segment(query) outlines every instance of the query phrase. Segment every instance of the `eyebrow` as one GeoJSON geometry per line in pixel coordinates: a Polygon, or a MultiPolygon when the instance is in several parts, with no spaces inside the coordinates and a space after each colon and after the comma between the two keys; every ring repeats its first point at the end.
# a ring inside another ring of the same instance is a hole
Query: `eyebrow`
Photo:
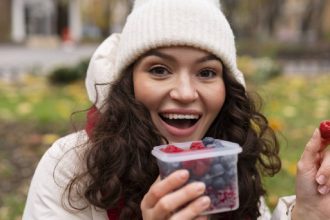
{"type": "Polygon", "coordinates": [[[174,61],[175,61],[175,58],[170,55],[169,55],[165,53],[163,53],[157,50],[151,50],[149,51],[143,55],[142,55],[140,59],[142,59],[149,56],[156,56],[167,60],[174,61]]]}
{"type": "MultiPolygon", "coordinates": [[[[163,53],[155,49],[149,51],[143,55],[142,55],[140,59],[142,59],[149,56],[155,56],[171,61],[175,61],[176,59],[172,56],[165,53],[163,53]]],[[[195,62],[200,63],[212,60],[216,60],[222,63],[220,59],[214,55],[212,54],[210,54],[208,55],[200,58],[195,62]]]]}
{"type": "Polygon", "coordinates": [[[214,55],[212,54],[210,54],[197,60],[198,63],[200,63],[212,60],[216,60],[220,62],[221,63],[222,63],[220,59],[214,55]]]}

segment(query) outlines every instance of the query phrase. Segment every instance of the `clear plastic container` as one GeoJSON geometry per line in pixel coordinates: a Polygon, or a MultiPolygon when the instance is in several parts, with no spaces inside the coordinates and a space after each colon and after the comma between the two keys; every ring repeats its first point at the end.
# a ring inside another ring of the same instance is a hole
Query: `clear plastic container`
{"type": "Polygon", "coordinates": [[[161,178],[164,178],[173,172],[179,169],[186,169],[189,171],[190,175],[188,183],[195,181],[201,181],[205,183],[206,187],[205,195],[209,196],[211,200],[210,208],[202,214],[209,214],[230,211],[237,209],[239,206],[239,195],[237,173],[237,156],[242,150],[238,144],[231,142],[215,139],[218,144],[209,144],[205,149],[189,150],[190,147],[193,142],[197,142],[202,143],[202,141],[197,141],[171,144],[184,150],[183,152],[171,153],[163,152],[161,149],[165,148],[169,145],[161,145],[153,148],[152,153],[157,159],[159,169],[161,178]]]}

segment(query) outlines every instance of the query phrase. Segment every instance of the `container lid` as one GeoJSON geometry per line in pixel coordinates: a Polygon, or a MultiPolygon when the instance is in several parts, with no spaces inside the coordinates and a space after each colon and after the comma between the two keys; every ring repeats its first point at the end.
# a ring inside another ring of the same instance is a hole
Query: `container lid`
{"type": "MultiPolygon", "coordinates": [[[[152,155],[153,155],[158,159],[162,161],[169,162],[185,161],[206,158],[210,158],[219,156],[223,156],[237,154],[241,152],[242,152],[242,148],[236,143],[222,140],[219,140],[223,146],[221,147],[208,147],[204,149],[202,149],[191,151],[186,151],[175,153],[167,153],[160,150],[161,149],[166,147],[168,145],[162,145],[154,147],[152,151],[152,155]]],[[[192,142],[198,142],[196,141],[192,141],[190,142],[178,143],[174,143],[172,144],[180,148],[188,150],[192,142]]]]}

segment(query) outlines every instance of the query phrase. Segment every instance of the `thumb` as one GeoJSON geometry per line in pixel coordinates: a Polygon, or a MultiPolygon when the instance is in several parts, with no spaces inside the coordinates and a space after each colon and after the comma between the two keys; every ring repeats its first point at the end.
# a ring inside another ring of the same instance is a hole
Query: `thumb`
{"type": "Polygon", "coordinates": [[[319,129],[315,129],[315,130],[311,138],[306,145],[306,146],[301,157],[301,163],[302,161],[304,165],[305,163],[306,168],[313,168],[315,164],[316,161],[318,160],[319,154],[324,148],[324,144],[322,144],[322,140],[321,138],[319,129]]]}

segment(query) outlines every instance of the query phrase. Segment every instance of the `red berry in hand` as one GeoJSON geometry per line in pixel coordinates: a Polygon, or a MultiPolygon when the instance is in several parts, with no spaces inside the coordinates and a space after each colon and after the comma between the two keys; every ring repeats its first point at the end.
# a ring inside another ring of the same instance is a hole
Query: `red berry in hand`
{"type": "Polygon", "coordinates": [[[330,140],[330,120],[324,120],[326,121],[322,121],[320,124],[319,128],[321,135],[322,138],[325,139],[330,140]]]}
{"type": "Polygon", "coordinates": [[[202,142],[193,142],[190,147],[190,150],[194,150],[205,149],[206,148],[202,142]]]}
{"type": "Polygon", "coordinates": [[[174,145],[169,145],[165,147],[160,150],[166,153],[174,153],[183,152],[184,150],[174,145]]]}

